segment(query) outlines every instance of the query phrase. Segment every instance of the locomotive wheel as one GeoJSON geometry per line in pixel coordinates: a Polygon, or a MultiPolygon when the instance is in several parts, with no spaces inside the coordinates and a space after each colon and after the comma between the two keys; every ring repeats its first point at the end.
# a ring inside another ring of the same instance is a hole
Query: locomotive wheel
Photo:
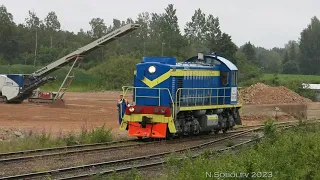
{"type": "Polygon", "coordinates": [[[214,134],[218,134],[219,132],[219,130],[214,130],[214,134]]]}
{"type": "Polygon", "coordinates": [[[168,128],[167,129],[166,134],[166,138],[164,139],[169,140],[173,139],[173,136],[170,132],[168,128]]]}

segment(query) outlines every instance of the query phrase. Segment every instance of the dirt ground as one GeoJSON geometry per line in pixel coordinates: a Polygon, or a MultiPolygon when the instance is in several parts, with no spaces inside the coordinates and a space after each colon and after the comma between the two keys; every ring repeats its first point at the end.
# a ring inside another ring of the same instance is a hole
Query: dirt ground
{"type": "MultiPolygon", "coordinates": [[[[119,130],[116,104],[119,97],[120,92],[85,93],[75,93],[67,92],[64,97],[66,104],[66,108],[53,108],[46,104],[40,104],[30,103],[26,101],[22,104],[0,104],[1,111],[0,114],[0,129],[7,131],[22,131],[26,132],[30,131],[37,132],[42,132],[44,131],[53,135],[59,135],[71,132],[80,132],[83,127],[89,129],[104,125],[107,128],[112,128],[115,139],[122,139],[128,137],[126,131],[119,130]]],[[[243,125],[249,125],[258,124],[262,122],[265,118],[247,117],[243,117],[243,125]]],[[[128,98],[129,102],[132,102],[130,98],[128,98]]]]}
{"type": "Polygon", "coordinates": [[[112,128],[115,136],[126,136],[125,132],[119,130],[118,126],[117,109],[116,105],[120,92],[96,93],[72,93],[70,92],[65,94],[64,98],[66,103],[66,108],[53,108],[46,104],[40,104],[30,103],[26,101],[22,104],[0,104],[1,111],[0,122],[0,129],[23,131],[44,132],[49,132],[53,135],[70,132],[80,132],[83,127],[89,129],[104,125],[107,128],[112,128]]]}

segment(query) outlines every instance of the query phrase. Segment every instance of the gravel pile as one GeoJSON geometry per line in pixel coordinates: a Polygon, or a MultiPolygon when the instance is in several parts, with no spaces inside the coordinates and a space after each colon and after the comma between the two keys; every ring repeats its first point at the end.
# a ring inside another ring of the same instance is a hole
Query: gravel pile
{"type": "Polygon", "coordinates": [[[304,104],[309,102],[313,102],[309,99],[305,98],[285,87],[284,86],[276,87],[269,86],[262,83],[257,83],[245,89],[240,90],[239,93],[240,102],[244,104],[286,104],[295,103],[304,104]]]}

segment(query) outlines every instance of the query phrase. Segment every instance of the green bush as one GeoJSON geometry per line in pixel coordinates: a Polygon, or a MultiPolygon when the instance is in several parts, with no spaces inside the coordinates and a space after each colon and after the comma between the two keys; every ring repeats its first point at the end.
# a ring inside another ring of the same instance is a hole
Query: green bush
{"type": "Polygon", "coordinates": [[[99,77],[101,77],[101,81],[99,83],[100,87],[106,89],[121,89],[122,86],[127,85],[133,85],[134,73],[135,68],[137,63],[141,62],[141,59],[134,59],[129,57],[123,56],[121,56],[115,59],[111,59],[104,63],[90,70],[91,73],[99,77]]]}
{"type": "Polygon", "coordinates": [[[80,142],[83,143],[99,143],[108,142],[112,140],[112,138],[111,129],[105,129],[105,125],[101,126],[103,127],[99,127],[90,131],[86,130],[87,129],[82,129],[80,136],[80,142]]]}
{"type": "Polygon", "coordinates": [[[247,86],[253,84],[259,80],[262,76],[262,72],[260,68],[259,68],[251,62],[247,60],[246,59],[246,55],[243,53],[237,52],[236,55],[236,66],[238,67],[239,71],[238,79],[240,86],[247,86]]]}

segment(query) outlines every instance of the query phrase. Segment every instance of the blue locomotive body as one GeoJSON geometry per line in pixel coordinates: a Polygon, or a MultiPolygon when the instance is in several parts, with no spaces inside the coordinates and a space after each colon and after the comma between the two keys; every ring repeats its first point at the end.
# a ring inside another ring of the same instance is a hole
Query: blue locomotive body
{"type": "Polygon", "coordinates": [[[129,134],[140,137],[141,131],[144,137],[152,137],[152,130],[146,131],[135,127],[130,133],[130,125],[137,126],[143,122],[143,117],[150,120],[145,124],[152,124],[152,128],[155,124],[164,123],[168,129],[164,135],[162,131],[161,137],[166,136],[168,130],[172,134],[179,132],[186,135],[184,127],[189,120],[193,126],[200,126],[194,128],[215,130],[216,129],[222,130],[232,128],[235,124],[241,124],[238,111],[241,106],[237,101],[237,78],[238,70],[236,66],[228,60],[220,56],[212,55],[197,55],[183,62],[176,62],[176,59],[171,57],[144,57],[142,62],[136,65],[136,69],[134,78],[133,99],[135,105],[127,109],[124,121],[129,127],[129,134]],[[181,120],[182,117],[190,116],[188,120],[181,120]],[[228,118],[231,120],[228,126],[228,118]],[[201,118],[206,118],[206,120],[201,120],[201,118]]]}
{"type": "Polygon", "coordinates": [[[136,71],[134,79],[134,87],[145,87],[146,89],[141,88],[136,90],[136,104],[143,106],[169,106],[172,101],[180,101],[180,104],[189,106],[194,105],[208,105],[237,104],[237,73],[238,69],[229,61],[224,58],[216,56],[205,56],[205,63],[201,64],[194,63],[194,57],[182,63],[176,63],[176,58],[166,57],[144,57],[143,61],[136,66],[136,71]],[[153,66],[157,70],[153,73],[148,72],[148,68],[153,66]],[[222,82],[222,73],[225,73],[226,83],[222,82]],[[157,97],[161,96],[160,101],[157,97]]]}

